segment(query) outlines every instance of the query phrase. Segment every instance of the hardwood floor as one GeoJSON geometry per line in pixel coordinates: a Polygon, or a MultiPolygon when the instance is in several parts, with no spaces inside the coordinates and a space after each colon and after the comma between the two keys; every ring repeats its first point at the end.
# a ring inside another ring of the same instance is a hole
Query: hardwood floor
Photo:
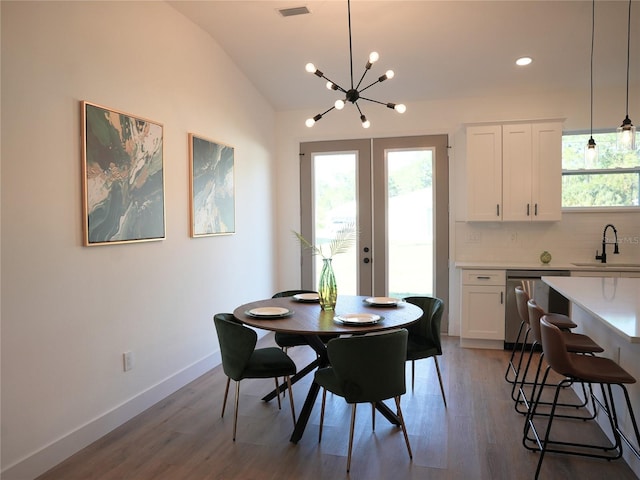
{"type": "MultiPolygon", "coordinates": [[[[343,478],[366,479],[510,479],[533,478],[539,454],[525,450],[521,442],[524,417],[515,412],[510,397],[510,386],[504,379],[508,352],[459,348],[457,338],[444,337],[444,355],[440,360],[448,407],[444,408],[433,361],[429,359],[416,362],[416,389],[411,391],[407,364],[408,391],[401,401],[413,451],[413,461],[409,459],[401,430],[377,415],[375,433],[371,429],[371,410],[366,404],[358,408],[351,473],[345,473],[351,407],[340,397],[328,395],[322,442],[318,443],[320,397],[317,402],[304,435],[298,444],[289,443],[292,421],[287,400],[278,411],[276,400],[266,403],[259,399],[274,386],[271,380],[244,380],[241,384],[240,412],[236,443],[232,442],[233,412],[233,390],[223,419],[220,415],[226,377],[219,366],[41,476],[38,480],[130,480],[279,479],[332,479],[343,478]]],[[[622,460],[610,462],[567,455],[547,454],[543,464],[540,479],[636,479],[635,475],[622,460]]],[[[565,420],[557,423],[559,433],[576,435],[579,429],[589,428],[579,436],[597,436],[602,433],[592,424],[565,420]]],[[[293,386],[297,412],[302,407],[312,374],[293,386]]],[[[288,351],[301,369],[312,357],[311,348],[297,347],[288,351]]],[[[260,341],[259,346],[274,345],[271,334],[260,341]]]]}

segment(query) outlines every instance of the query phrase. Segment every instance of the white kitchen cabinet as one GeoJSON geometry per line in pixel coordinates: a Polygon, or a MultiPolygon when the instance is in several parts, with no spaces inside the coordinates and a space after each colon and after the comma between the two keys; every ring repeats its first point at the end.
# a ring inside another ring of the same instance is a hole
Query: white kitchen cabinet
{"type": "Polygon", "coordinates": [[[468,197],[467,208],[467,218],[471,221],[500,221],[502,217],[501,207],[502,201],[502,127],[498,125],[484,125],[480,126],[468,126],[467,131],[467,193],[468,197]]]}
{"type": "Polygon", "coordinates": [[[463,270],[461,280],[461,302],[461,346],[502,349],[504,345],[505,331],[505,280],[506,276],[504,270],[463,270]]]}
{"type": "Polygon", "coordinates": [[[467,127],[467,221],[559,221],[561,217],[561,201],[562,167],[561,163],[562,123],[558,121],[543,122],[511,123],[500,125],[476,125],[467,127]]]}

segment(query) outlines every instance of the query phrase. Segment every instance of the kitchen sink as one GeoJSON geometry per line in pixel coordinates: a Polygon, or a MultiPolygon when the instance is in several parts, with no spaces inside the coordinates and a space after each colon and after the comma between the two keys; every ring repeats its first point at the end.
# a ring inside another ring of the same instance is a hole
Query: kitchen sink
{"type": "Polygon", "coordinates": [[[584,267],[607,268],[640,268],[640,263],[612,263],[590,262],[583,262],[585,263],[576,262],[571,264],[579,267],[584,267]]]}

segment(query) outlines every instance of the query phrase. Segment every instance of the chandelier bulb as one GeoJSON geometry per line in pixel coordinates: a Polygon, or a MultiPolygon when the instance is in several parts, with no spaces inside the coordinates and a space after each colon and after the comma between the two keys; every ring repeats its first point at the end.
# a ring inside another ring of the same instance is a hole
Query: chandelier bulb
{"type": "Polygon", "coordinates": [[[336,90],[338,89],[337,85],[336,85],[330,81],[329,80],[326,84],[326,88],[330,90],[336,90]]]}
{"type": "Polygon", "coordinates": [[[345,105],[345,101],[341,99],[337,99],[334,105],[337,110],[341,110],[343,109],[345,105]]]}
{"type": "Polygon", "coordinates": [[[366,119],[365,115],[361,115],[360,118],[362,123],[362,127],[365,128],[365,129],[370,127],[370,122],[366,119]]]}
{"type": "Polygon", "coordinates": [[[322,114],[318,114],[311,118],[307,119],[305,123],[307,127],[311,128],[317,121],[321,119],[323,115],[322,114]]]}
{"type": "Polygon", "coordinates": [[[305,70],[309,73],[315,73],[316,69],[315,65],[312,63],[307,63],[305,67],[305,70]]]}
{"type": "Polygon", "coordinates": [[[379,55],[378,53],[374,51],[375,52],[371,52],[369,56],[369,63],[373,64],[374,63],[379,60],[379,55]]]}
{"type": "Polygon", "coordinates": [[[401,114],[406,112],[406,105],[404,104],[397,104],[396,106],[395,104],[394,110],[401,114]]]}
{"type": "Polygon", "coordinates": [[[388,80],[394,78],[395,74],[393,70],[388,70],[385,74],[388,80]]]}

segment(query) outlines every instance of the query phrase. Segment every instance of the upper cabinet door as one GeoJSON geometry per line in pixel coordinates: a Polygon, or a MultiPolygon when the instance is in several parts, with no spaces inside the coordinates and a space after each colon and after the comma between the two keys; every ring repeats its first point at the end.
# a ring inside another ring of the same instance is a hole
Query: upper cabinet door
{"type": "Polygon", "coordinates": [[[498,125],[484,125],[480,126],[469,126],[466,131],[467,137],[467,221],[501,221],[502,217],[502,127],[498,125]]]}
{"type": "Polygon", "coordinates": [[[532,190],[531,175],[533,153],[532,148],[532,124],[509,124],[503,125],[503,158],[502,163],[503,171],[503,221],[530,221],[534,214],[534,207],[531,194],[532,190]]]}
{"type": "Polygon", "coordinates": [[[534,207],[534,215],[532,219],[536,221],[561,221],[562,191],[562,122],[551,122],[549,123],[536,123],[532,124],[533,154],[533,161],[531,173],[532,191],[532,200],[534,207]]]}

